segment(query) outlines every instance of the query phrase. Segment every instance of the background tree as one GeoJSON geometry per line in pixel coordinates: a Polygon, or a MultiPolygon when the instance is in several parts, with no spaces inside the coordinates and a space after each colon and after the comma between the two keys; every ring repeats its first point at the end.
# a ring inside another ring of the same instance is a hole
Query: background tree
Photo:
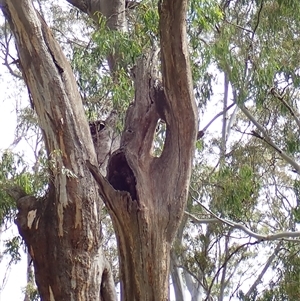
{"type": "MultiPolygon", "coordinates": [[[[298,171],[297,136],[287,132],[298,130],[298,110],[297,101],[290,98],[284,91],[291,89],[297,94],[297,69],[299,65],[295,48],[288,50],[286,45],[279,46],[281,41],[288,44],[289,37],[295,37],[293,32],[297,26],[299,7],[286,1],[258,1],[254,2],[232,1],[217,2],[209,2],[204,18],[212,25],[193,35],[195,44],[199,43],[203,46],[199,56],[211,62],[217,69],[225,73],[224,81],[223,113],[214,115],[224,117],[219,132],[212,135],[204,135],[200,158],[193,182],[196,188],[192,189],[190,212],[197,212],[199,218],[193,219],[194,215],[189,215],[198,226],[193,225],[186,228],[199,235],[186,235],[179,250],[183,267],[193,278],[192,294],[196,300],[204,295],[207,301],[214,297],[222,301],[226,295],[231,299],[254,300],[274,297],[279,283],[285,298],[296,298],[288,294],[289,288],[280,279],[286,262],[284,258],[289,252],[291,241],[286,248],[284,243],[262,243],[262,241],[299,235],[293,231],[297,230],[297,223],[293,212],[296,205],[294,182],[297,177],[291,170],[298,171]],[[264,260],[260,261],[260,265],[253,261],[259,252],[266,252],[264,260]],[[228,97],[232,98],[237,108],[233,111],[229,111],[228,97]],[[267,270],[273,275],[278,273],[278,280],[269,281],[266,275],[267,270]],[[223,12],[222,22],[216,20],[214,13],[219,9],[223,12]],[[277,27],[278,17],[287,25],[277,27]],[[281,92],[274,97],[274,92],[278,88],[281,92]],[[213,56],[205,56],[208,50],[212,52],[213,56]],[[248,286],[243,282],[251,279],[248,286]],[[272,237],[273,232],[281,232],[272,237]],[[282,51],[289,56],[286,59],[282,51]],[[289,145],[293,145],[292,152],[289,145]],[[252,267],[246,270],[245,266],[252,267]]],[[[203,13],[203,9],[194,7],[194,15],[203,13]]],[[[207,129],[206,125],[201,132],[202,137],[207,129]]],[[[296,42],[291,38],[291,46],[296,42]]]]}

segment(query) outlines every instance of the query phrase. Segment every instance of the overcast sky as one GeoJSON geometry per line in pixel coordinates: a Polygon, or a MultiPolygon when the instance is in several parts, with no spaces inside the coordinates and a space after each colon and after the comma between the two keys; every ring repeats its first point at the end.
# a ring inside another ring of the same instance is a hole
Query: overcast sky
{"type": "MultiPolygon", "coordinates": [[[[17,91],[13,82],[10,82],[11,78],[6,71],[6,67],[0,64],[0,137],[0,150],[2,151],[10,146],[14,139],[14,133],[16,126],[16,116],[15,112],[16,106],[16,101],[20,102],[20,95],[17,97],[17,91]]],[[[23,257],[24,259],[16,265],[13,265],[10,271],[8,281],[3,291],[0,291],[0,301],[6,301],[11,300],[15,301],[24,300],[24,296],[22,290],[26,284],[26,258],[24,253],[22,250],[23,257]]],[[[3,249],[3,244],[5,240],[18,234],[17,227],[13,224],[0,238],[0,253],[3,249]]],[[[6,256],[0,264],[0,287],[1,289],[4,275],[9,260],[9,256],[6,256]]]]}

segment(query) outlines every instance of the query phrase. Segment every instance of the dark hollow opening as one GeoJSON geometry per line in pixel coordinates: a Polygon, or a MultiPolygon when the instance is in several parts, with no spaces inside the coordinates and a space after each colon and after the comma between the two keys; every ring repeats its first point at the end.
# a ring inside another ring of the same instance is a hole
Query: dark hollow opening
{"type": "Polygon", "coordinates": [[[137,200],[136,183],[136,179],[133,172],[129,166],[123,152],[118,152],[112,156],[109,162],[107,170],[107,178],[109,182],[113,187],[114,189],[122,191],[128,191],[131,196],[132,200],[137,200]]]}

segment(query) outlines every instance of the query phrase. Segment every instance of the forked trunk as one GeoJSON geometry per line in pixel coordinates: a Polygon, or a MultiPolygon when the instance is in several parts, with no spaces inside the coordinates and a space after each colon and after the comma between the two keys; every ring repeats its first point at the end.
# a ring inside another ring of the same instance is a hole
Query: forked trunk
{"type": "Polygon", "coordinates": [[[159,77],[157,52],[153,50],[138,61],[135,71],[135,99],[132,105],[128,108],[124,131],[122,136],[120,149],[113,154],[109,161],[107,179],[113,187],[108,187],[106,182],[95,166],[88,164],[100,187],[100,191],[112,218],[117,237],[118,243],[122,284],[122,301],[150,301],[159,300],[164,301],[169,299],[169,280],[170,248],[183,214],[187,198],[188,188],[191,170],[191,160],[193,153],[196,135],[196,123],[197,117],[193,94],[191,75],[187,47],[185,22],[187,1],[167,0],[160,3],[161,58],[162,66],[162,85],[159,77]],[[161,155],[158,159],[152,155],[153,138],[158,120],[163,120],[166,125],[166,135],[165,144],[161,155]]]}
{"type": "MultiPolygon", "coordinates": [[[[115,300],[109,269],[101,252],[99,198],[92,174],[98,183],[99,191],[111,215],[118,242],[123,301],[168,301],[170,248],[183,214],[187,198],[197,127],[197,114],[194,98],[188,54],[185,23],[187,0],[162,0],[159,5],[160,21],[160,64],[157,51],[153,48],[139,60],[135,69],[135,98],[133,104],[129,106],[119,149],[113,153],[108,162],[106,179],[99,171],[97,160],[102,150],[98,148],[96,157],[81,101],[71,69],[47,26],[34,9],[30,0],[0,0],[1,7],[9,21],[15,37],[24,77],[29,88],[44,136],[46,146],[51,164],[51,182],[47,198],[42,201],[15,191],[20,212],[18,218],[19,229],[26,242],[34,263],[37,282],[42,300],[115,300]],[[166,135],[165,144],[160,157],[154,157],[152,153],[153,138],[159,119],[166,123],[166,135]]],[[[91,15],[96,6],[106,14],[111,14],[108,24],[111,29],[123,29],[125,0],[115,0],[110,3],[117,3],[108,10],[109,1],[83,1],[72,0],[68,1],[91,15]]],[[[119,57],[112,57],[108,59],[113,69],[119,57]]],[[[97,148],[102,146],[97,140],[97,148]]]]}

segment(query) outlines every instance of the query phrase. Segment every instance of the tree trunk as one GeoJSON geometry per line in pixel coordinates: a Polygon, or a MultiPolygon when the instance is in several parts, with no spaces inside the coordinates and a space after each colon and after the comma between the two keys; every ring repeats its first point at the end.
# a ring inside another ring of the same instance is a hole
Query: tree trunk
{"type": "Polygon", "coordinates": [[[178,267],[179,263],[178,265],[177,255],[174,250],[171,250],[171,272],[170,270],[172,281],[172,285],[174,289],[175,296],[175,300],[178,301],[184,301],[184,289],[182,276],[181,272],[178,267]]]}
{"type": "Polygon", "coordinates": [[[125,301],[150,300],[169,300],[169,280],[170,248],[180,222],[186,204],[189,180],[191,171],[191,160],[193,153],[196,135],[196,111],[193,96],[192,82],[187,49],[185,21],[187,1],[169,1],[161,1],[159,10],[160,14],[161,47],[163,86],[158,85],[159,79],[156,73],[157,63],[155,52],[151,52],[138,62],[135,72],[135,101],[128,109],[124,132],[122,136],[120,149],[110,158],[107,178],[115,191],[106,188],[106,183],[95,166],[89,165],[92,172],[99,184],[102,195],[111,215],[117,237],[118,243],[122,284],[121,289],[121,299],[125,301]],[[166,123],[166,138],[164,148],[160,157],[156,158],[152,156],[151,151],[155,129],[159,118],[166,123]]]}
{"type": "MultiPolygon", "coordinates": [[[[108,279],[109,270],[101,250],[100,229],[100,201],[94,181],[85,163],[86,159],[96,163],[96,156],[81,100],[71,68],[49,29],[42,18],[35,10],[30,0],[21,1],[13,0],[4,2],[1,7],[6,18],[9,22],[15,37],[20,63],[25,81],[31,93],[34,105],[44,137],[45,146],[51,163],[49,190],[47,196],[42,201],[15,191],[15,196],[18,200],[18,207],[19,211],[17,221],[18,228],[27,245],[34,264],[36,280],[42,300],[97,300],[107,294],[108,285],[100,285],[102,281],[108,279]]],[[[114,291],[111,296],[104,300],[116,300],[114,291]]]]}

